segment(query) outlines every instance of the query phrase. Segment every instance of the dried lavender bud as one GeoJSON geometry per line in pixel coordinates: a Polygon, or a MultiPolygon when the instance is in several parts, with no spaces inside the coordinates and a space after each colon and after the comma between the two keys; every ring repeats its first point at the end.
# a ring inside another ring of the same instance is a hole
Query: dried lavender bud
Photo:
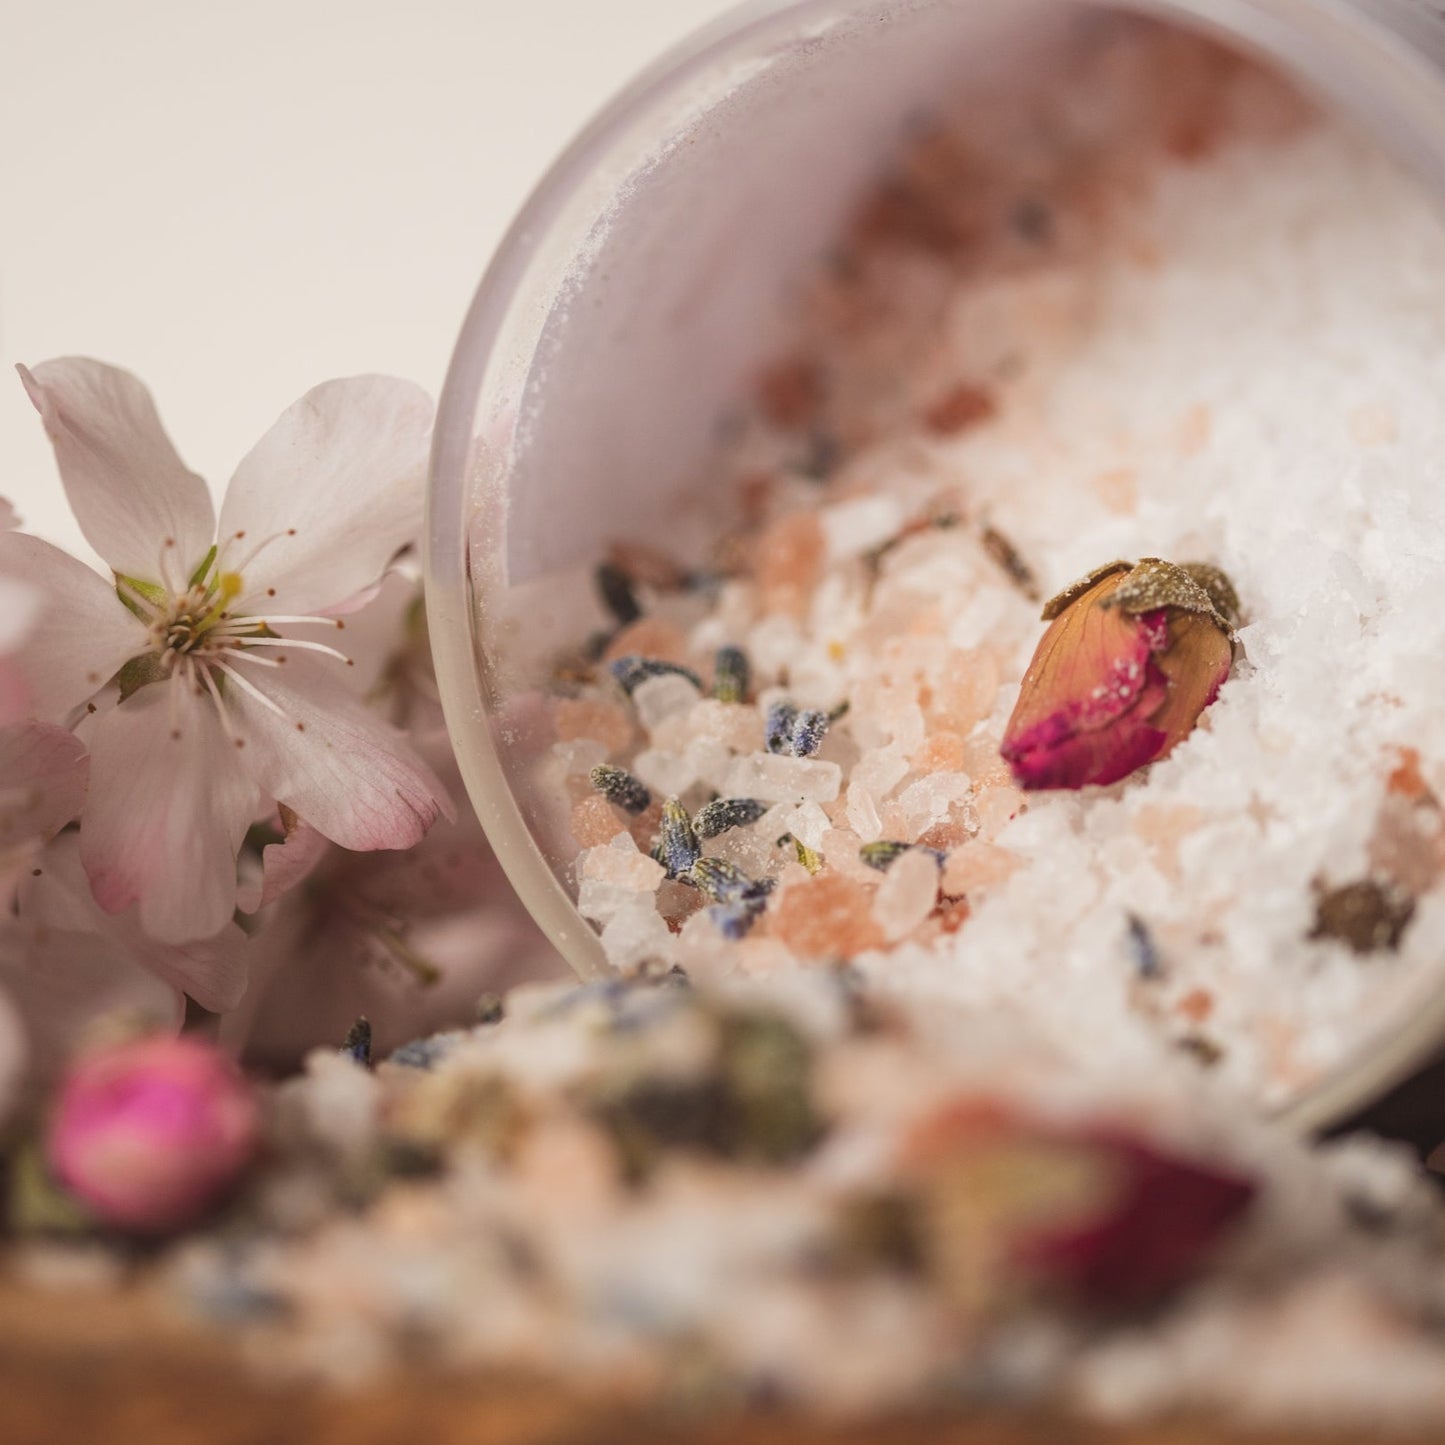
{"type": "Polygon", "coordinates": [[[365,1015],[357,1018],[348,1031],[339,1051],[364,1067],[370,1068],[372,1063],[372,1027],[365,1015]]]}
{"type": "Polygon", "coordinates": [[[606,763],[597,765],[589,772],[589,779],[593,787],[610,802],[635,815],[643,813],[651,805],[651,794],[645,784],[624,769],[606,763]]]}
{"type": "Polygon", "coordinates": [[[631,578],[619,567],[610,561],[605,561],[596,567],[594,574],[594,584],[604,605],[619,625],[624,626],[636,621],[643,615],[643,610],[634,592],[631,578]]]}
{"type": "Polygon", "coordinates": [[[694,816],[693,825],[698,837],[705,840],[716,837],[732,829],[753,824],[765,814],[769,805],[755,799],[743,798],[716,799],[705,806],[694,816]]]}
{"type": "Polygon", "coordinates": [[[765,746],[771,754],[791,754],[793,745],[793,733],[798,717],[798,710],[789,702],[774,703],[768,710],[765,719],[765,746]]]}
{"type": "Polygon", "coordinates": [[[1316,913],[1310,939],[1331,938],[1345,943],[1357,954],[1397,949],[1414,913],[1414,899],[1392,884],[1367,878],[1331,889],[1316,883],[1316,913]]]}
{"type": "Polygon", "coordinates": [[[725,902],[740,899],[749,894],[755,887],[754,881],[738,866],[725,859],[712,857],[702,857],[694,864],[686,880],[691,882],[715,902],[725,902]]]}
{"type": "Polygon", "coordinates": [[[1144,921],[1132,912],[1127,917],[1129,950],[1138,976],[1145,979],[1155,979],[1162,975],[1162,964],[1152,932],[1144,921]]]}
{"type": "Polygon", "coordinates": [[[661,860],[669,878],[680,878],[691,870],[701,857],[701,848],[687,812],[675,797],[667,800],[663,805],[661,825],[657,846],[661,860]]]}
{"type": "Polygon", "coordinates": [[[721,935],[731,941],[737,941],[747,936],[764,910],[765,905],[762,899],[744,898],[708,906],[708,915],[721,935]]]}
{"type": "Polygon", "coordinates": [[[501,1022],[505,1018],[506,1008],[504,996],[490,991],[479,995],[475,1010],[476,1023],[483,1025],[494,1025],[501,1022]]]}
{"type": "Polygon", "coordinates": [[[731,646],[718,648],[715,658],[715,676],[713,696],[721,701],[731,703],[744,703],[746,699],[750,683],[750,665],[746,654],[739,648],[731,646]]]}
{"type": "Polygon", "coordinates": [[[810,757],[818,751],[829,728],[830,720],[828,713],[816,710],[805,710],[798,713],[791,734],[791,752],[798,757],[810,757]]]}
{"type": "Polygon", "coordinates": [[[612,675],[630,696],[642,682],[654,677],[669,675],[684,676],[702,691],[701,679],[689,668],[662,660],[630,655],[613,661],[610,668],[612,675]]]}

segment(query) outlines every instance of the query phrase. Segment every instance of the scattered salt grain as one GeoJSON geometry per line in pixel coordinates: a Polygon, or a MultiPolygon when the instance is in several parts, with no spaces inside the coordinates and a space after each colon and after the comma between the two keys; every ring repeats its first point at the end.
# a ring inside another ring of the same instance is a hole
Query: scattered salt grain
{"type": "Polygon", "coordinates": [[[808,758],[796,758],[760,752],[735,759],[729,769],[726,792],[731,795],[756,798],[765,802],[801,802],[829,803],[837,798],[842,777],[842,769],[837,763],[808,758]]]}

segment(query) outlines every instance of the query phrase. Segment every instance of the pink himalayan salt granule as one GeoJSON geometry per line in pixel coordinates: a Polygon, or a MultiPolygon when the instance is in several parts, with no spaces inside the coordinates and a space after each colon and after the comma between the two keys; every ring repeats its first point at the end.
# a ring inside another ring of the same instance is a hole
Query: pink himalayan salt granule
{"type": "Polygon", "coordinates": [[[874,890],[854,879],[830,870],[811,878],[795,880],[780,891],[769,919],[772,933],[790,948],[799,959],[817,961],[848,958],[883,945],[886,938],[872,912],[874,890]]]}
{"type": "Polygon", "coordinates": [[[1001,684],[998,663],[991,652],[982,648],[967,652],[951,650],[938,673],[927,688],[921,701],[930,731],[945,731],[966,735],[993,710],[1001,684]]]}
{"type": "Polygon", "coordinates": [[[607,749],[609,755],[619,754],[628,748],[635,736],[631,717],[619,706],[604,699],[581,697],[560,699],[557,704],[554,725],[558,741],[593,739],[607,749]]]}
{"type": "Polygon", "coordinates": [[[645,616],[619,630],[604,652],[603,661],[609,663],[628,656],[636,656],[683,665],[689,662],[689,652],[683,630],[674,623],[655,616],[645,616]]]}
{"type": "Polygon", "coordinates": [[[585,849],[609,844],[614,837],[624,831],[624,824],[615,809],[600,795],[594,794],[574,803],[571,815],[571,831],[579,846],[585,849]]]}
{"type": "Polygon", "coordinates": [[[965,772],[965,739],[958,732],[943,730],[931,734],[914,754],[911,760],[913,768],[920,773],[949,772],[965,772]]]}
{"type": "Polygon", "coordinates": [[[888,870],[874,895],[872,916],[889,944],[898,942],[920,927],[933,911],[939,891],[939,867],[934,857],[925,851],[913,851],[900,856],[888,870]]]}
{"type": "Polygon", "coordinates": [[[801,613],[818,579],[825,553],[825,541],[821,525],[816,515],[810,512],[789,514],[773,524],[758,539],[754,567],[763,611],[797,615],[801,613]]]}
{"type": "Polygon", "coordinates": [[[950,853],[945,865],[941,882],[943,892],[948,896],[976,895],[1005,882],[1021,865],[1021,860],[1009,850],[987,842],[980,841],[967,844],[950,853]]]}

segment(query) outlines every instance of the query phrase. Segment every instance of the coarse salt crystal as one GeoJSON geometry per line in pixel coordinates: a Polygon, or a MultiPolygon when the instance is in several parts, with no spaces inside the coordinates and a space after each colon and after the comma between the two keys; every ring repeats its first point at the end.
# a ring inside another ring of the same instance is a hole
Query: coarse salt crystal
{"type": "Polygon", "coordinates": [[[843,771],[838,763],[759,752],[734,759],[728,774],[726,793],[731,796],[755,798],[768,803],[809,801],[819,803],[831,803],[838,795],[843,771]]]}
{"type": "Polygon", "coordinates": [[[691,708],[700,698],[700,691],[689,679],[680,674],[667,673],[646,679],[635,688],[631,697],[639,719],[650,734],[666,720],[691,708]]]}
{"type": "Polygon", "coordinates": [[[897,858],[883,877],[873,900],[873,916],[888,943],[894,943],[906,937],[926,919],[934,908],[939,888],[939,871],[936,859],[928,852],[914,849],[897,858]]]}
{"type": "Polygon", "coordinates": [[[898,531],[904,519],[902,511],[896,500],[887,494],[857,498],[822,509],[819,515],[829,561],[836,561],[859,555],[885,542],[898,531]]]}
{"type": "Polygon", "coordinates": [[[581,872],[583,878],[607,882],[636,891],[653,892],[667,874],[663,866],[641,851],[628,833],[622,831],[608,845],[589,849],[584,856],[581,872]]]}
{"type": "Polygon", "coordinates": [[[646,749],[636,754],[630,770],[659,795],[681,795],[698,780],[697,770],[690,756],[682,756],[654,749],[646,749]]]}

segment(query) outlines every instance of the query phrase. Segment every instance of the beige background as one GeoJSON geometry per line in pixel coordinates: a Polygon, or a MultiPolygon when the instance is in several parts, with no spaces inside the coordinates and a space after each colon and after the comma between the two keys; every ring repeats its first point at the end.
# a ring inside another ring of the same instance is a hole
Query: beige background
{"type": "Polygon", "coordinates": [[[167,427],[188,463],[222,489],[233,465],[286,404],[323,378],[369,370],[396,372],[438,389],[458,326],[485,262],[528,190],[579,125],[644,63],[725,5],[723,0],[257,0],[233,6],[194,0],[0,0],[0,485],[33,530],[81,551],[37,420],[12,373],[13,363],[78,352],[130,367],[152,387],[167,427]]]}

